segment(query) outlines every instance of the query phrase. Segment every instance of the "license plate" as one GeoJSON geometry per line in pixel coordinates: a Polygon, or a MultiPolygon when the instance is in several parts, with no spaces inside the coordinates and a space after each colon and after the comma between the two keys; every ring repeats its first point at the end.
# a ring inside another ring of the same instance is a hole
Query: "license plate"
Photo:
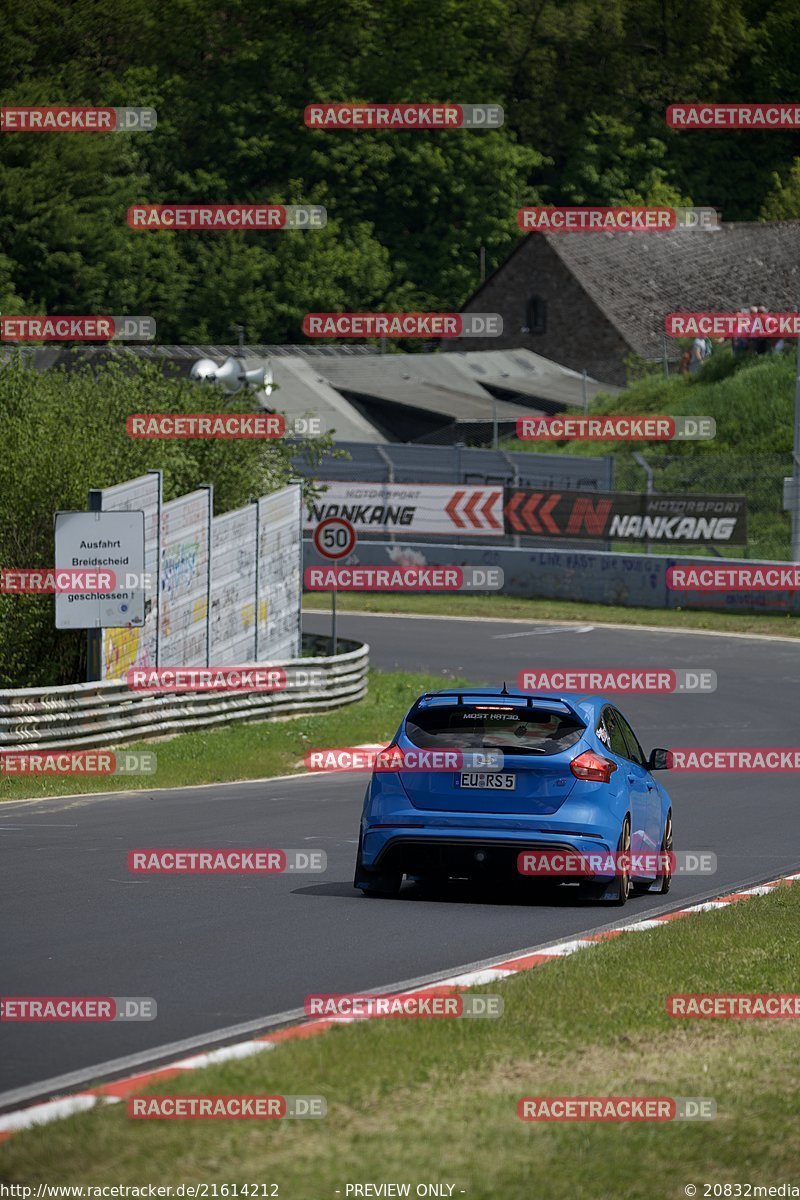
{"type": "Polygon", "coordinates": [[[516,775],[508,773],[474,772],[463,772],[456,776],[457,787],[464,789],[515,790],[516,775]]]}

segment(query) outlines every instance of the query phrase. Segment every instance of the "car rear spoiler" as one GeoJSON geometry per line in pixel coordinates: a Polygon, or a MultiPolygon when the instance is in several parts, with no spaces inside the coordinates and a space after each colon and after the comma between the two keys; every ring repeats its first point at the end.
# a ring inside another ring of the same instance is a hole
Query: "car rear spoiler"
{"type": "MultiPolygon", "coordinates": [[[[534,702],[559,703],[579,721],[585,726],[585,722],[573,704],[562,697],[550,694],[541,696],[522,692],[510,692],[498,697],[480,697],[487,701],[513,699],[525,699],[528,707],[533,707],[534,702]]],[[[444,690],[431,693],[425,693],[418,697],[411,711],[424,701],[438,698],[455,697],[457,705],[465,704],[464,696],[477,693],[470,693],[469,689],[448,691],[444,690]]]]}

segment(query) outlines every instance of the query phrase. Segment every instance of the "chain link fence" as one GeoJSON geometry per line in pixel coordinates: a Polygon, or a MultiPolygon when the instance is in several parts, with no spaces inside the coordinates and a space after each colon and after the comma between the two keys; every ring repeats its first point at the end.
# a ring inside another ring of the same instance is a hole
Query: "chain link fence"
{"type": "MultiPolygon", "coordinates": [[[[686,452],[683,446],[672,443],[617,453],[614,457],[614,491],[639,492],[648,491],[648,472],[642,465],[643,460],[652,474],[651,486],[654,493],[742,495],[747,498],[747,547],[709,547],[705,545],[681,545],[681,554],[715,554],[727,557],[784,560],[790,559],[791,529],[789,513],[783,511],[783,479],[792,474],[791,454],[759,454],[710,452],[702,456],[686,452]]],[[[634,546],[630,543],[614,543],[613,550],[645,549],[644,545],[634,546]]],[[[673,546],[651,546],[654,553],[675,553],[673,546]]]]}

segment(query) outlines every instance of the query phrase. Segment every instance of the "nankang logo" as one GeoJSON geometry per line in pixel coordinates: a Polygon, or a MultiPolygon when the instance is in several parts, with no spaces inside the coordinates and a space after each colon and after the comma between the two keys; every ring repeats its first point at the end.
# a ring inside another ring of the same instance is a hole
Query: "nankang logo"
{"type": "Polygon", "coordinates": [[[313,518],[317,522],[329,517],[340,517],[349,521],[358,527],[373,525],[380,526],[388,526],[393,525],[403,527],[412,526],[417,506],[403,505],[359,504],[347,504],[331,503],[312,506],[311,511],[313,518]]]}
{"type": "Polygon", "coordinates": [[[698,542],[707,540],[716,541],[729,541],[734,534],[737,524],[736,517],[714,517],[710,518],[686,516],[666,517],[662,516],[656,517],[633,514],[613,516],[608,534],[610,538],[617,537],[640,538],[644,539],[698,542]]]}

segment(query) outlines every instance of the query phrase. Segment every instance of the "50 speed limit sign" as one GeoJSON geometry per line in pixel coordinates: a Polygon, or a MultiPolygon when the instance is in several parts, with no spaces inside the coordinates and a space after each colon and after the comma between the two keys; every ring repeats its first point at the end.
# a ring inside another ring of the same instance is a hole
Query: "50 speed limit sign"
{"type": "MultiPolygon", "coordinates": [[[[319,522],[313,531],[312,542],[319,555],[330,560],[340,560],[351,554],[355,547],[357,538],[355,528],[348,520],[337,517],[328,517],[319,522]]],[[[336,587],[334,583],[331,593],[331,653],[334,657],[337,653],[336,587]]]]}
{"type": "Polygon", "coordinates": [[[345,558],[351,554],[355,548],[357,537],[354,526],[345,519],[337,517],[328,517],[319,522],[313,532],[313,544],[319,555],[330,560],[337,560],[345,558]]]}

